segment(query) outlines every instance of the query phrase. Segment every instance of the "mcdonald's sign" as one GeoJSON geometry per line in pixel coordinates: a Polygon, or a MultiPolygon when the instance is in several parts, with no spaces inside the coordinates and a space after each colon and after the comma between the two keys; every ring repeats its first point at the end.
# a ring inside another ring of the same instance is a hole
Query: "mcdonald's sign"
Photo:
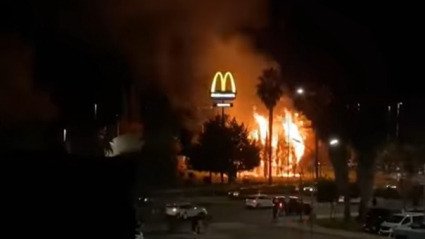
{"type": "Polygon", "coordinates": [[[210,96],[213,100],[222,100],[222,101],[235,99],[236,95],[236,87],[235,82],[233,76],[230,72],[226,72],[223,76],[223,72],[217,72],[214,77],[213,80],[211,87],[210,96]],[[227,88],[227,84],[226,84],[229,79],[230,85],[230,89],[227,88]],[[220,88],[217,89],[217,84],[218,80],[220,83],[220,88]]]}
{"type": "Polygon", "coordinates": [[[217,102],[219,103],[214,103],[213,105],[214,107],[223,108],[228,108],[233,107],[233,104],[232,103],[224,102],[217,102]]]}

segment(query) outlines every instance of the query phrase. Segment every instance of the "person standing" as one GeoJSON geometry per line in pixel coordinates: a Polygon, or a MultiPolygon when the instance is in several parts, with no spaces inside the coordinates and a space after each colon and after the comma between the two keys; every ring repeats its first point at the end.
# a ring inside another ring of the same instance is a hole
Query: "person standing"
{"type": "Polygon", "coordinates": [[[279,204],[277,200],[278,199],[273,199],[273,203],[272,214],[273,221],[274,220],[277,218],[277,214],[279,209],[278,206],[279,208],[279,204]]]}
{"type": "Polygon", "coordinates": [[[330,207],[331,205],[330,214],[330,218],[333,218],[335,214],[335,208],[336,200],[334,199],[332,199],[330,203],[331,204],[330,207]]]}
{"type": "Polygon", "coordinates": [[[200,228],[199,223],[200,225],[200,219],[198,215],[197,215],[193,217],[192,216],[191,223],[191,227],[193,234],[199,234],[200,232],[200,228]]]}
{"type": "Polygon", "coordinates": [[[377,205],[377,201],[376,197],[373,197],[372,202],[373,207],[376,207],[377,205]]]}

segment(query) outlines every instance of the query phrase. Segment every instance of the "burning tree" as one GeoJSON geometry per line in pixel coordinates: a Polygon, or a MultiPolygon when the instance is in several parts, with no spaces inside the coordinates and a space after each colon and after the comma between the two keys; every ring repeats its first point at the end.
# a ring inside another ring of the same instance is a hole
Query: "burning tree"
{"type": "Polygon", "coordinates": [[[270,170],[267,163],[270,157],[267,137],[269,128],[267,126],[269,119],[255,111],[253,115],[255,120],[255,124],[250,133],[250,138],[254,139],[262,149],[260,166],[246,174],[252,174],[255,176],[264,175],[264,177],[271,176],[284,177],[299,176],[298,172],[301,162],[306,153],[306,144],[308,136],[312,135],[308,120],[301,114],[285,109],[283,115],[278,115],[271,120],[273,127],[276,131],[272,138],[271,145],[271,156],[272,160],[270,170]]]}
{"type": "Polygon", "coordinates": [[[268,157],[269,183],[273,182],[272,181],[272,154],[274,141],[273,134],[273,111],[283,94],[282,85],[280,74],[275,68],[271,68],[264,70],[262,75],[260,76],[258,85],[257,86],[257,94],[268,110],[269,112],[268,136],[268,143],[266,144],[268,147],[268,157]]]}

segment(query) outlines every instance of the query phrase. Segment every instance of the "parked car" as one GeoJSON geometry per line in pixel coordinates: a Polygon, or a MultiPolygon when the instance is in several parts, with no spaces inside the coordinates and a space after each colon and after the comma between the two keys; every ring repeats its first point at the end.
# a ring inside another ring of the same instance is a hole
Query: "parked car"
{"type": "Polygon", "coordinates": [[[408,227],[412,225],[413,224],[417,224],[422,222],[424,215],[424,213],[423,213],[404,212],[406,213],[402,213],[394,214],[389,218],[382,223],[380,227],[379,234],[384,235],[390,235],[393,231],[394,228],[402,226],[404,227],[408,227]]]}
{"type": "Polygon", "coordinates": [[[257,195],[252,195],[247,197],[245,200],[245,207],[248,208],[270,208],[274,206],[272,198],[266,195],[262,194],[255,194],[257,195]]]}
{"type": "Polygon", "coordinates": [[[184,219],[187,219],[196,216],[205,216],[208,214],[207,210],[203,207],[201,207],[194,205],[190,203],[172,203],[174,204],[170,204],[166,205],[165,210],[165,214],[168,216],[178,216],[184,219]]]}
{"type": "Polygon", "coordinates": [[[149,197],[138,197],[137,200],[137,206],[142,207],[144,207],[149,206],[153,204],[153,199],[149,197]]]}
{"type": "Polygon", "coordinates": [[[228,193],[228,197],[231,199],[238,199],[240,196],[240,191],[238,190],[234,190],[236,191],[229,191],[228,193]]]}
{"type": "Polygon", "coordinates": [[[286,201],[287,201],[286,206],[286,212],[288,215],[291,214],[296,214],[298,215],[302,213],[306,215],[308,215],[311,213],[312,209],[311,205],[307,203],[303,202],[303,200],[299,198],[294,196],[290,196],[286,201]]]}
{"type": "Polygon", "coordinates": [[[403,212],[400,210],[391,209],[385,208],[376,207],[372,208],[369,208],[366,214],[366,217],[363,225],[363,229],[365,232],[378,233],[380,229],[382,223],[386,220],[390,218],[393,214],[397,214],[403,212]]]}
{"type": "Polygon", "coordinates": [[[421,224],[423,225],[418,225],[418,227],[414,227],[413,225],[410,227],[400,227],[394,228],[393,232],[390,236],[391,238],[400,239],[420,239],[425,238],[425,224],[421,224]]]}

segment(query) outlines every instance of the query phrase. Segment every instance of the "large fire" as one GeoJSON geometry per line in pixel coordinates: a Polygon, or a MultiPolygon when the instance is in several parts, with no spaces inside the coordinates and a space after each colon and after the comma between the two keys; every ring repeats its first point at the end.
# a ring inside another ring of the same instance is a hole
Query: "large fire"
{"type": "MultiPolygon", "coordinates": [[[[284,110],[284,114],[276,116],[273,120],[272,149],[272,173],[273,177],[295,177],[299,176],[299,168],[300,162],[305,153],[306,147],[305,145],[307,133],[303,120],[298,113],[293,113],[288,110],[284,110]]],[[[246,175],[259,176],[268,176],[268,143],[269,125],[268,118],[254,111],[255,126],[251,132],[250,137],[258,142],[263,149],[262,152],[260,166],[252,171],[243,173],[246,175]]]]}

